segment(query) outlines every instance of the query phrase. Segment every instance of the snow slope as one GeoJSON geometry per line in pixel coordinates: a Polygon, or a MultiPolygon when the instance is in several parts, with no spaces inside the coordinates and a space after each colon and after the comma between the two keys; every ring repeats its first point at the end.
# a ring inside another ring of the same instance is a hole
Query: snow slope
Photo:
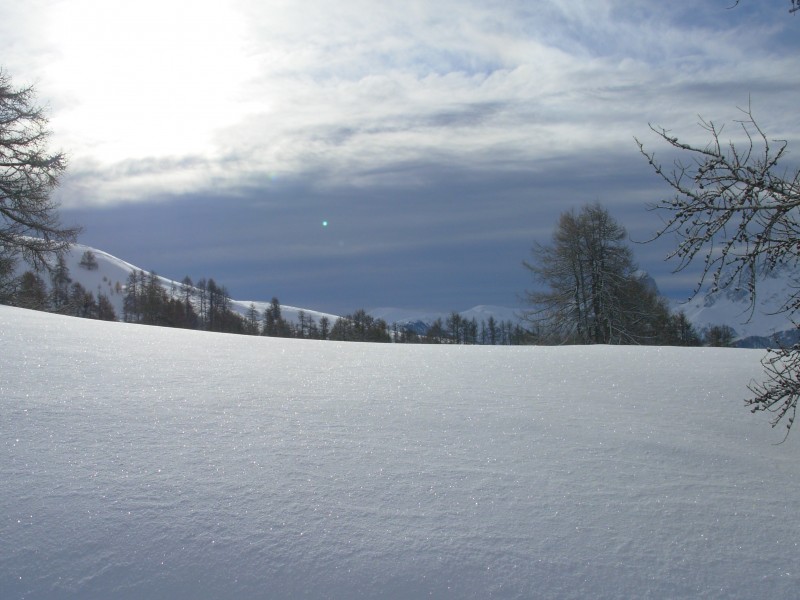
{"type": "Polygon", "coordinates": [[[797,433],[778,446],[781,435],[741,406],[745,384],[760,373],[761,351],[624,347],[474,347],[343,343],[226,335],[76,319],[0,306],[0,599],[61,598],[548,598],[792,598],[797,597],[800,487],[797,433]]]}
{"type": "Polygon", "coordinates": [[[794,275],[787,269],[778,269],[774,272],[757,280],[757,290],[755,306],[751,306],[750,299],[746,292],[733,286],[720,291],[700,294],[685,303],[675,305],[676,309],[684,311],[690,322],[701,332],[715,325],[728,325],[734,329],[739,340],[755,337],[766,337],[779,333],[796,329],[786,313],[780,308],[795,292],[794,275]]]}

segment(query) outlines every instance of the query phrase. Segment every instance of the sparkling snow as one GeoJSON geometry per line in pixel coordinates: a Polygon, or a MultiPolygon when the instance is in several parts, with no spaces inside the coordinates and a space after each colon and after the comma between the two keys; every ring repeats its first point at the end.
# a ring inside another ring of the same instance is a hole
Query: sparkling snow
{"type": "Polygon", "coordinates": [[[0,306],[0,598],[343,598],[795,598],[800,581],[797,508],[800,504],[798,431],[780,446],[781,434],[742,407],[747,382],[760,375],[762,351],[625,347],[485,347],[374,345],[233,336],[75,319],[0,306]]]}

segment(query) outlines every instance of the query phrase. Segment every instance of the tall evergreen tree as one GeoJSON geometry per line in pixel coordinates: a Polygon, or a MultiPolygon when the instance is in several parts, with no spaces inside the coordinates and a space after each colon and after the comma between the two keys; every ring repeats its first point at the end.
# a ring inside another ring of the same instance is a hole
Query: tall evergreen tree
{"type": "Polygon", "coordinates": [[[258,312],[256,308],[255,304],[251,303],[248,309],[247,314],[245,319],[246,323],[246,330],[245,332],[249,335],[258,335],[260,332],[260,321],[258,312]]]}
{"type": "Polygon", "coordinates": [[[98,294],[97,303],[97,320],[116,321],[117,317],[114,307],[107,295],[100,293],[102,294],[98,294]]]}
{"type": "Polygon", "coordinates": [[[123,299],[123,321],[135,323],[140,322],[140,304],[139,281],[137,271],[132,271],[127,278],[125,286],[125,295],[123,299]]]}
{"type": "Polygon", "coordinates": [[[497,344],[498,333],[497,328],[497,324],[493,316],[491,314],[488,319],[487,328],[489,339],[489,344],[493,345],[497,344]]]}
{"type": "Polygon", "coordinates": [[[325,340],[329,339],[330,331],[330,321],[327,316],[322,316],[319,323],[320,339],[325,340]]]}
{"type": "Polygon", "coordinates": [[[55,312],[62,312],[66,310],[69,304],[70,291],[69,286],[72,281],[70,276],[69,269],[63,256],[59,255],[56,260],[56,264],[52,269],[50,274],[51,278],[50,305],[55,312]]]}
{"type": "Polygon", "coordinates": [[[48,304],[46,284],[39,275],[29,270],[24,273],[21,277],[18,289],[16,293],[16,305],[20,307],[25,308],[42,311],[47,310],[48,304]]]}
{"type": "Polygon", "coordinates": [[[280,303],[277,297],[273,297],[270,303],[270,306],[265,309],[264,316],[264,322],[263,335],[275,337],[291,337],[291,329],[288,323],[283,318],[280,303]]]}
{"type": "Polygon", "coordinates": [[[73,282],[70,288],[69,301],[68,303],[67,314],[83,318],[95,318],[97,305],[93,293],[87,290],[78,282],[73,282]]]}
{"type": "Polygon", "coordinates": [[[456,344],[462,343],[462,329],[463,321],[461,315],[453,310],[447,318],[446,323],[446,328],[450,342],[456,344]]]}

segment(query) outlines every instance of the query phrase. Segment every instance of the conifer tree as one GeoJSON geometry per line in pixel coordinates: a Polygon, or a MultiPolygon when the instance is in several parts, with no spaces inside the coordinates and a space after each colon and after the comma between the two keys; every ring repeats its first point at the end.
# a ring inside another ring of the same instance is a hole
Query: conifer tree
{"type": "Polygon", "coordinates": [[[48,304],[46,284],[40,276],[32,271],[28,270],[20,277],[20,281],[18,289],[16,293],[16,305],[20,307],[25,308],[42,311],[47,310],[48,304]]]}
{"type": "MultiPolygon", "coordinates": [[[[0,277],[8,277],[11,271],[7,268],[19,255],[36,269],[48,268],[53,257],[61,258],[75,240],[80,230],[76,227],[65,227],[60,224],[56,204],[51,195],[66,167],[66,156],[60,152],[52,152],[47,148],[50,135],[45,110],[36,104],[35,90],[31,87],[14,87],[9,76],[0,68],[0,277]]],[[[64,298],[56,298],[60,303],[64,298]]]]}
{"type": "Polygon", "coordinates": [[[117,316],[114,307],[107,295],[100,293],[97,298],[97,319],[108,321],[117,321],[117,316]]]}
{"type": "Polygon", "coordinates": [[[251,303],[248,309],[246,317],[246,329],[245,333],[249,335],[257,335],[260,333],[259,318],[258,312],[256,308],[255,304],[251,303]]]}
{"type": "Polygon", "coordinates": [[[56,260],[56,263],[50,274],[51,278],[50,304],[54,312],[62,312],[66,310],[69,304],[70,293],[69,286],[72,281],[68,268],[64,259],[63,255],[59,255],[56,260]]]}
{"type": "Polygon", "coordinates": [[[330,322],[327,316],[323,315],[320,320],[319,328],[320,334],[320,339],[325,340],[329,339],[330,331],[330,322]]]}

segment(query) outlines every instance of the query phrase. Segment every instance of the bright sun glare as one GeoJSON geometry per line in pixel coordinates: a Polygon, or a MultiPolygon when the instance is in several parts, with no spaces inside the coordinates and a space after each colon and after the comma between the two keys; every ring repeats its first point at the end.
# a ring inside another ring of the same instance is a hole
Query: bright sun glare
{"type": "Polygon", "coordinates": [[[50,67],[53,77],[68,99],[54,116],[53,126],[72,140],[81,142],[72,147],[90,147],[91,158],[103,162],[112,162],[124,158],[209,152],[213,143],[212,132],[243,116],[234,108],[242,84],[254,74],[253,60],[246,55],[246,25],[242,16],[224,3],[200,1],[112,3],[101,0],[62,1],[51,13],[50,34],[59,50],[50,67]]]}

